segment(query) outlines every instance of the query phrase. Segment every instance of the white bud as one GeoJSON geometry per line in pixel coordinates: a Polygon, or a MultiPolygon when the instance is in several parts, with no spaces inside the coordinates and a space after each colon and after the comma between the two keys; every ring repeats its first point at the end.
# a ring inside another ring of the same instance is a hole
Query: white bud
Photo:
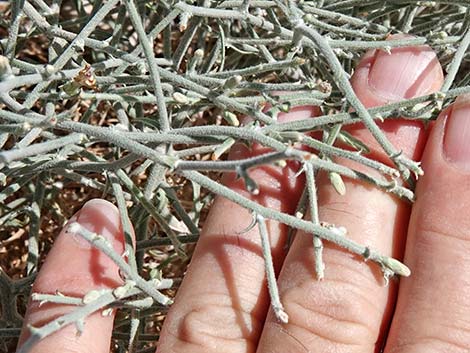
{"type": "Polygon", "coordinates": [[[97,290],[92,290],[86,294],[85,295],[82,300],[83,304],[87,304],[92,302],[96,300],[101,296],[101,292],[97,290]]]}
{"type": "Polygon", "coordinates": [[[44,72],[43,72],[45,76],[50,76],[55,73],[55,67],[53,65],[49,64],[47,64],[44,68],[44,72]]]}
{"type": "Polygon", "coordinates": [[[342,178],[338,173],[332,172],[330,173],[329,174],[329,178],[331,183],[336,191],[339,195],[345,195],[346,191],[346,187],[342,178]]]}
{"type": "Polygon", "coordinates": [[[187,104],[189,103],[189,99],[183,94],[178,92],[174,92],[172,95],[172,98],[178,103],[183,104],[187,104]]]}
{"type": "Polygon", "coordinates": [[[121,286],[116,288],[113,290],[113,295],[118,299],[120,299],[124,297],[128,291],[128,288],[125,286],[121,286]]]}
{"type": "Polygon", "coordinates": [[[134,280],[130,279],[126,279],[125,284],[127,286],[129,287],[127,288],[132,288],[136,286],[136,282],[134,280]]]}
{"type": "Polygon", "coordinates": [[[8,58],[4,56],[0,55],[0,81],[9,78],[11,75],[12,77],[12,72],[8,58]]]}
{"type": "Polygon", "coordinates": [[[119,131],[123,131],[125,132],[129,131],[129,130],[128,126],[127,126],[123,124],[119,123],[113,126],[115,130],[119,131]]]}
{"type": "Polygon", "coordinates": [[[112,315],[113,311],[113,309],[111,308],[107,308],[103,310],[102,309],[101,315],[104,317],[108,317],[112,315]]]}
{"type": "Polygon", "coordinates": [[[67,232],[69,233],[73,233],[74,234],[78,233],[81,228],[81,225],[79,223],[75,222],[68,226],[67,232]]]}
{"type": "Polygon", "coordinates": [[[200,49],[198,49],[194,52],[194,56],[198,58],[198,59],[202,59],[204,56],[204,50],[200,49]]]}
{"type": "Polygon", "coordinates": [[[411,272],[409,268],[405,265],[399,261],[393,258],[387,257],[382,262],[383,266],[384,266],[390,270],[395,274],[406,277],[410,276],[411,272]]]}
{"type": "Polygon", "coordinates": [[[232,126],[236,126],[236,127],[240,125],[237,115],[229,111],[224,111],[223,115],[224,119],[228,124],[232,126]]]}

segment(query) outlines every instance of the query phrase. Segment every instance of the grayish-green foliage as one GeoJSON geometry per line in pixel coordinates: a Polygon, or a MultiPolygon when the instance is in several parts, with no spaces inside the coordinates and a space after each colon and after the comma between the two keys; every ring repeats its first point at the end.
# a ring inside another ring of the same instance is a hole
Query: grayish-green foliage
{"type": "Polygon", "coordinates": [[[13,280],[0,270],[0,342],[19,335],[21,320],[16,304],[17,296],[27,294],[37,271],[39,255],[38,238],[45,205],[54,205],[59,193],[71,182],[99,190],[103,196],[118,203],[127,242],[128,262],[109,248],[104,239],[74,224],[72,228],[112,258],[120,268],[127,284],[111,291],[92,291],[82,299],[34,292],[33,300],[64,303],[77,307],[71,313],[43,327],[32,328],[32,336],[21,351],[26,352],[34,342],[68,324],[75,324],[79,330],[90,313],[113,306],[123,309],[113,334],[122,350],[147,352],[146,344],[159,338],[145,332],[145,322],[156,313],[164,313],[172,301],[159,290],[175,287],[180,280],[164,279],[154,270],[150,279],[142,277],[143,256],[152,248],[166,245],[175,256],[186,257],[184,244],[198,241],[200,212],[214,194],[222,195],[252,211],[261,235],[270,292],[275,313],[282,322],[288,320],[278,296],[270,254],[265,219],[274,219],[312,234],[318,278],[323,278],[322,241],[330,241],[380,265],[386,279],[394,274],[409,275],[408,267],[349,239],[343,226],[325,224],[318,219],[315,174],[320,169],[329,173],[332,184],[341,195],[346,192],[342,177],[359,179],[412,202],[414,177],[423,174],[419,165],[400,153],[388,140],[374,121],[400,116],[409,119],[431,119],[457,95],[470,91],[470,76],[462,73],[470,40],[470,14],[466,1],[288,0],[236,1],[196,0],[176,1],[114,0],[102,1],[16,0],[3,8],[0,24],[9,34],[0,40],[0,218],[1,242],[14,228],[28,227],[28,255],[26,272],[22,280],[13,280]],[[382,50],[426,43],[435,49],[448,75],[441,92],[367,110],[355,95],[348,81],[356,60],[368,49],[382,50]],[[265,207],[227,188],[210,177],[209,171],[233,171],[243,178],[248,192],[257,193],[259,188],[250,177],[250,167],[271,163],[285,164],[285,160],[298,160],[308,181],[294,216],[265,207]],[[344,131],[342,126],[362,121],[389,157],[392,167],[367,157],[367,146],[344,131]],[[272,152],[246,160],[226,161],[223,157],[238,140],[248,144],[255,142],[271,148],[272,152]],[[278,124],[277,114],[305,104],[322,106],[322,117],[278,124]],[[35,39],[47,42],[47,62],[19,55],[35,39]],[[335,156],[350,159],[378,172],[367,174],[336,163],[335,156]],[[192,188],[192,207],[188,207],[178,190],[185,180],[192,188]],[[128,216],[136,228],[137,256],[133,253],[128,216]],[[386,40],[392,33],[411,33],[414,37],[386,40]],[[131,177],[146,172],[147,180],[137,186],[131,177]],[[108,153],[101,156],[93,152],[96,145],[105,146],[108,153]],[[346,150],[333,146],[337,139],[352,147],[346,150]],[[307,133],[321,130],[323,138],[317,141],[307,133]],[[314,148],[317,154],[295,149],[293,145],[314,148]],[[106,124],[97,124],[94,117],[104,115],[106,124]],[[240,124],[242,116],[252,116],[252,122],[240,124]],[[213,154],[211,160],[192,157],[213,154]],[[155,232],[148,228],[149,223],[157,225],[155,232]],[[211,191],[208,197],[200,189],[211,191]]]}

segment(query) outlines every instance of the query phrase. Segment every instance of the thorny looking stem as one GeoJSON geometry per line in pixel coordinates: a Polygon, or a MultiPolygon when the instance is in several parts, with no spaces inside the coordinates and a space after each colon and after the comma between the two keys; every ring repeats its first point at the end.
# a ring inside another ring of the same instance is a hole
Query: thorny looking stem
{"type": "Polygon", "coordinates": [[[284,323],[288,323],[288,314],[286,313],[280,300],[278,288],[276,282],[276,275],[274,269],[273,262],[271,254],[271,249],[269,241],[269,236],[264,217],[260,215],[256,215],[256,222],[257,222],[261,240],[263,255],[265,262],[265,269],[270,297],[271,299],[271,304],[274,314],[278,320],[284,323]]]}
{"type": "Polygon", "coordinates": [[[89,231],[76,222],[68,225],[67,232],[73,234],[83,237],[87,241],[108,256],[119,268],[125,276],[126,279],[130,279],[135,282],[135,285],[150,295],[155,301],[164,305],[172,304],[172,300],[166,296],[162,294],[141,277],[138,273],[129,266],[122,256],[116,253],[111,244],[107,239],[100,235],[89,231]]]}
{"type": "MultiPolygon", "coordinates": [[[[117,300],[116,291],[123,287],[122,294],[118,295],[120,300],[142,293],[141,289],[135,288],[124,285],[113,290],[109,290],[101,292],[89,292],[90,301],[84,300],[88,297],[81,298],[81,305],[71,312],[60,317],[39,328],[29,326],[30,336],[17,351],[17,353],[28,353],[34,345],[42,339],[68,325],[73,324],[77,325],[77,329],[86,319],[86,317],[99,310],[103,310],[101,315],[108,315],[105,308],[117,300]]],[[[169,288],[173,285],[171,280],[166,279],[158,283],[148,283],[155,291],[169,288]]],[[[64,299],[65,304],[72,305],[80,305],[73,299],[64,299]]],[[[38,299],[46,301],[49,298],[39,295],[38,299]]],[[[57,302],[55,299],[51,302],[57,302]]]]}
{"type": "MultiPolygon", "coordinates": [[[[306,175],[307,183],[307,187],[309,202],[309,206],[310,216],[314,224],[318,225],[320,224],[318,212],[317,192],[315,179],[315,175],[313,166],[309,163],[305,163],[304,167],[306,175]]],[[[315,258],[315,269],[316,275],[318,280],[322,280],[324,276],[325,265],[323,261],[323,243],[320,237],[313,235],[313,246],[315,258]]]]}
{"type": "Polygon", "coordinates": [[[392,271],[397,274],[406,276],[410,274],[409,269],[398,261],[379,254],[367,247],[356,243],[346,237],[346,230],[343,228],[330,228],[321,226],[269,208],[262,206],[251,200],[197,172],[193,171],[181,171],[180,174],[217,194],[223,195],[228,199],[268,219],[276,220],[290,226],[318,236],[325,240],[330,241],[354,253],[364,257],[364,259],[374,261],[386,268],[393,267],[392,271]]]}

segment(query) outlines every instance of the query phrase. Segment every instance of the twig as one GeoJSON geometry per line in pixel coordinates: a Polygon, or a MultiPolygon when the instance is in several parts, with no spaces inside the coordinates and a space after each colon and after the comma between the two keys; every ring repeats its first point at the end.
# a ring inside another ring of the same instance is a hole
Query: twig
{"type": "Polygon", "coordinates": [[[264,217],[260,215],[256,215],[256,220],[260,234],[266,274],[269,292],[271,300],[271,306],[273,310],[274,314],[279,321],[283,323],[288,323],[289,318],[280,300],[278,287],[277,286],[272,257],[271,253],[271,249],[269,241],[269,236],[266,225],[264,217]]]}

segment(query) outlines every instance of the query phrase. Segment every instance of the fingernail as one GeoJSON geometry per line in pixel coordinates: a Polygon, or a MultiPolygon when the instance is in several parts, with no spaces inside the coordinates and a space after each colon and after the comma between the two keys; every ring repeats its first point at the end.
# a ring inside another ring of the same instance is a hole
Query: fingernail
{"type": "MultiPolygon", "coordinates": [[[[92,199],[85,203],[81,210],[69,221],[69,224],[76,222],[89,231],[101,235],[110,241],[113,246],[121,240],[116,238],[120,233],[120,218],[118,209],[114,205],[107,201],[102,199],[92,199]]],[[[80,248],[90,248],[93,246],[79,234],[70,234],[80,248]]]]}
{"type": "Polygon", "coordinates": [[[459,168],[465,170],[470,170],[470,93],[459,97],[455,102],[447,119],[445,130],[444,143],[444,153],[448,161],[459,168]]]}
{"type": "Polygon", "coordinates": [[[433,50],[428,46],[422,46],[396,48],[392,49],[390,53],[380,50],[376,50],[375,55],[371,63],[368,79],[369,86],[376,91],[375,93],[385,99],[395,101],[425,94],[437,89],[435,85],[443,75],[441,66],[433,50]]]}

